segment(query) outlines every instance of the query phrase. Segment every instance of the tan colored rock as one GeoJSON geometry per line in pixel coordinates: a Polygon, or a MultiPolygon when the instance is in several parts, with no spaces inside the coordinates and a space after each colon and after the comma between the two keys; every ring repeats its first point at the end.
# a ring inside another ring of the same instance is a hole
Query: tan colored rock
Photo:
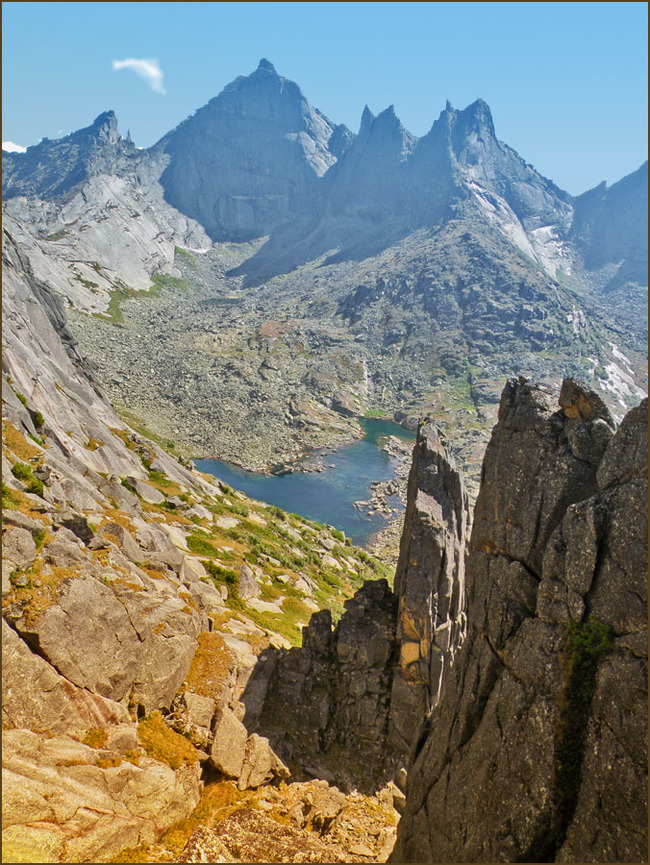
{"type": "Polygon", "coordinates": [[[125,556],[132,562],[141,562],[144,558],[144,552],[141,547],[137,544],[130,532],[123,526],[117,523],[111,522],[101,527],[100,534],[117,544],[125,556]]]}
{"type": "Polygon", "coordinates": [[[210,753],[210,763],[223,774],[235,778],[239,778],[243,766],[246,753],[246,744],[248,736],[246,729],[229,708],[223,707],[217,711],[214,726],[214,737],[210,753]]]}
{"type": "Polygon", "coordinates": [[[81,730],[129,722],[128,712],[119,704],[87,690],[77,687],[61,676],[42,658],[34,654],[16,633],[3,619],[2,626],[2,707],[4,728],[27,728],[37,731],[59,734],[75,729],[81,730]]]}
{"type": "Polygon", "coordinates": [[[66,833],[54,823],[45,823],[38,825],[12,825],[2,829],[2,846],[3,862],[22,863],[38,862],[43,863],[57,863],[62,861],[65,849],[66,833]]]}
{"type": "Polygon", "coordinates": [[[184,556],[179,577],[185,584],[206,578],[207,574],[205,568],[199,559],[192,556],[184,556]]]}
{"type": "Polygon", "coordinates": [[[180,862],[243,862],[263,863],[336,862],[367,861],[363,857],[351,856],[339,846],[327,843],[310,832],[283,825],[260,812],[245,808],[237,811],[211,829],[202,826],[191,836],[185,849],[179,858],[180,862]]]}
{"type": "Polygon", "coordinates": [[[243,563],[240,570],[238,582],[238,590],[239,596],[242,600],[246,600],[250,598],[258,597],[261,593],[261,589],[256,580],[253,572],[247,564],[243,563]]]}
{"type": "Polygon", "coordinates": [[[194,693],[190,691],[186,691],[183,696],[187,714],[187,719],[189,723],[208,728],[209,729],[215,712],[216,704],[213,699],[194,693]]]}
{"type": "Polygon", "coordinates": [[[137,495],[146,502],[152,504],[161,504],[164,500],[164,495],[158,490],[140,479],[133,476],[128,476],[127,481],[134,489],[137,495]]]}
{"type": "Polygon", "coordinates": [[[57,602],[43,612],[34,627],[43,656],[74,684],[117,702],[128,696],[148,712],[169,705],[189,669],[196,646],[196,638],[204,625],[204,619],[181,598],[171,593],[160,594],[154,580],[149,590],[142,590],[139,585],[129,586],[117,580],[108,587],[94,578],[73,579],[62,585],[57,602]]]}
{"type": "Polygon", "coordinates": [[[289,770],[273,751],[267,739],[254,733],[247,739],[244,759],[238,782],[239,790],[258,787],[274,779],[287,779],[291,776],[289,770]]]}
{"type": "Polygon", "coordinates": [[[20,527],[16,527],[6,532],[3,537],[2,548],[3,560],[13,564],[15,568],[24,569],[29,568],[33,563],[36,557],[36,546],[33,539],[31,531],[20,527]]]}
{"type": "Polygon", "coordinates": [[[120,760],[109,752],[96,750],[66,737],[47,738],[28,730],[8,730],[3,735],[3,857],[5,861],[107,861],[125,847],[146,843],[150,844],[174,823],[188,815],[199,801],[201,789],[198,763],[175,771],[168,766],[146,757],[141,758],[141,766],[120,760]],[[95,763],[104,755],[113,758],[114,765],[103,768],[95,763]]]}

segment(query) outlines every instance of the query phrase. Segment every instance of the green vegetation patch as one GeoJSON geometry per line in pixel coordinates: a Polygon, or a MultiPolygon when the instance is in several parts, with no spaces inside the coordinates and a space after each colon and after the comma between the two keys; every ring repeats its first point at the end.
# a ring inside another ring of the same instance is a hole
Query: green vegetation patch
{"type": "Polygon", "coordinates": [[[597,671],[600,660],[614,649],[613,632],[611,627],[592,617],[586,622],[569,624],[564,658],[565,686],[560,707],[558,724],[555,738],[554,765],[554,800],[558,822],[556,839],[562,840],[574,812],[580,787],[581,773],[590,709],[595,688],[597,671]]]}
{"type": "Polygon", "coordinates": [[[27,483],[27,492],[35,495],[42,496],[44,489],[43,481],[33,476],[31,467],[23,463],[16,463],[12,468],[12,473],[17,479],[27,483]]]}
{"type": "Polygon", "coordinates": [[[189,550],[195,554],[212,558],[218,555],[219,551],[216,547],[213,538],[205,532],[200,530],[196,530],[187,537],[187,545],[189,550]]]}
{"type": "Polygon", "coordinates": [[[20,502],[17,496],[7,485],[3,480],[2,485],[2,508],[15,510],[19,508],[20,502]]]}
{"type": "Polygon", "coordinates": [[[187,263],[192,269],[196,269],[197,266],[195,257],[193,253],[188,250],[178,246],[175,246],[175,255],[187,263]]]}
{"type": "Polygon", "coordinates": [[[166,274],[157,274],[151,277],[153,285],[149,291],[150,293],[154,293],[154,289],[169,288],[184,290],[188,290],[190,287],[186,280],[166,274]]]}
{"type": "Polygon", "coordinates": [[[215,583],[224,584],[231,586],[235,586],[237,583],[238,577],[237,573],[233,570],[222,567],[215,562],[209,559],[204,559],[202,563],[208,573],[212,578],[215,583]]]}

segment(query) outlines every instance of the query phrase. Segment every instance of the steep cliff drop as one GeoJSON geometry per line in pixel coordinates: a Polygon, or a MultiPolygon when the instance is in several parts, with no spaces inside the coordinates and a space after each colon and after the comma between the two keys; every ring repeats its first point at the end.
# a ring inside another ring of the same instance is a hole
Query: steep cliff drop
{"type": "Polygon", "coordinates": [[[522,380],[508,382],[501,399],[498,421],[486,453],[467,563],[468,632],[448,676],[442,697],[420,734],[409,769],[406,807],[391,862],[496,862],[647,861],[647,400],[628,413],[615,435],[607,408],[593,391],[570,379],[563,383],[559,399],[549,388],[522,380]]]}
{"type": "Polygon", "coordinates": [[[427,420],[420,425],[409,477],[407,507],[394,588],[398,600],[397,637],[399,657],[392,684],[389,741],[401,753],[408,754],[419,725],[439,700],[445,677],[465,634],[466,626],[465,595],[465,550],[469,521],[468,501],[461,476],[457,469],[444,435],[433,422],[427,420]]]}

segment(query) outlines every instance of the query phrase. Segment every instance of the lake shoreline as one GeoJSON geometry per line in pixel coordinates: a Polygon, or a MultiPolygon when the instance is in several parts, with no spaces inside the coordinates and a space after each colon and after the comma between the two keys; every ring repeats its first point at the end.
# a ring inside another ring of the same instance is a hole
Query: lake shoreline
{"type": "Polygon", "coordinates": [[[406,499],[406,484],[415,434],[390,420],[359,418],[364,438],[338,449],[320,449],[310,456],[312,467],[310,471],[298,470],[276,473],[251,471],[231,463],[212,459],[197,459],[192,461],[198,470],[212,475],[232,488],[240,490],[251,497],[343,531],[353,543],[365,547],[378,544],[378,539],[403,512],[406,499]]]}

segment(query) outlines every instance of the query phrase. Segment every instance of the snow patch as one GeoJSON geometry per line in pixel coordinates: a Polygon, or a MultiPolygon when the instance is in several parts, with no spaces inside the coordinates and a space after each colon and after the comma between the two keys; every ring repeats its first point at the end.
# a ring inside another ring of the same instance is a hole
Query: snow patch
{"type": "Polygon", "coordinates": [[[11,141],[3,141],[2,144],[2,150],[9,152],[21,153],[25,153],[27,148],[15,143],[11,141]]]}
{"type": "Polygon", "coordinates": [[[472,179],[468,184],[480,205],[490,220],[495,223],[505,236],[525,254],[537,262],[539,259],[529,239],[518,218],[504,199],[491,193],[472,179]]]}
{"type": "Polygon", "coordinates": [[[606,378],[602,380],[602,387],[612,393],[616,398],[618,402],[626,412],[630,406],[630,400],[646,398],[647,394],[644,390],[637,385],[632,374],[628,371],[623,370],[616,362],[612,361],[605,366],[606,378]]]}
{"type": "Polygon", "coordinates": [[[561,268],[567,275],[572,273],[572,260],[564,243],[557,238],[557,226],[548,225],[530,231],[530,238],[539,261],[550,276],[557,279],[557,271],[561,268]]]}

